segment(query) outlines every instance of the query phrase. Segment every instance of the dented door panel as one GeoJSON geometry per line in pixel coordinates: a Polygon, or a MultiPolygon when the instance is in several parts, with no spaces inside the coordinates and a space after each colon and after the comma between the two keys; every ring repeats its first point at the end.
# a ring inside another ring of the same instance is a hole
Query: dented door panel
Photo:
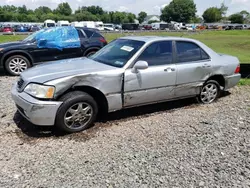
{"type": "Polygon", "coordinates": [[[174,87],[176,80],[176,70],[175,65],[166,65],[162,66],[149,67],[147,70],[140,70],[136,73],[129,69],[125,71],[124,82],[124,107],[139,105],[139,104],[150,103],[163,100],[166,100],[174,97],[174,87]]]}
{"type": "Polygon", "coordinates": [[[206,61],[192,62],[185,63],[181,63],[176,65],[177,69],[177,76],[176,83],[175,96],[178,97],[193,95],[195,95],[199,93],[199,89],[203,84],[212,72],[212,64],[210,60],[206,61]]]}

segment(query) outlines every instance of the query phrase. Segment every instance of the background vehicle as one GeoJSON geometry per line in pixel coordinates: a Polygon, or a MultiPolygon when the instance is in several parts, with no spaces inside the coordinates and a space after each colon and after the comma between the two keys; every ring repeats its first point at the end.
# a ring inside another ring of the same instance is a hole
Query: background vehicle
{"type": "Polygon", "coordinates": [[[3,33],[9,33],[14,32],[13,28],[9,26],[3,28],[3,33]]]}
{"type": "Polygon", "coordinates": [[[147,25],[143,25],[142,28],[142,29],[147,30],[152,30],[152,25],[150,24],[145,24],[147,25]]]}
{"type": "Polygon", "coordinates": [[[139,24],[131,23],[124,23],[126,24],[122,24],[122,29],[125,30],[138,30],[139,26],[139,24]]]}
{"type": "Polygon", "coordinates": [[[64,26],[70,26],[70,25],[69,21],[67,21],[61,20],[57,22],[57,26],[59,27],[64,26]]]}
{"type": "Polygon", "coordinates": [[[42,28],[36,25],[33,25],[32,27],[31,25],[30,32],[35,32],[40,30],[42,28]]]}
{"type": "Polygon", "coordinates": [[[45,20],[44,24],[44,28],[52,27],[56,27],[56,22],[53,20],[45,20]]]}
{"type": "Polygon", "coordinates": [[[93,55],[97,51],[107,44],[105,39],[98,31],[94,29],[84,28],[76,28],[80,39],[81,47],[79,48],[69,48],[60,50],[55,48],[38,48],[38,44],[35,38],[37,33],[31,35],[22,41],[0,44],[0,68],[4,68],[9,74],[14,75],[19,75],[23,71],[32,66],[43,62],[64,59],[93,55]]]}
{"type": "Polygon", "coordinates": [[[124,37],[113,41],[89,58],[81,58],[70,60],[54,62],[53,64],[44,64],[33,68],[22,73],[18,82],[12,89],[12,97],[16,104],[20,113],[35,125],[54,125],[63,130],[69,132],[76,132],[84,130],[90,126],[95,120],[98,113],[106,113],[128,108],[166,101],[184,98],[196,97],[199,102],[205,104],[209,104],[215,101],[220,95],[220,90],[227,90],[237,85],[241,77],[238,58],[226,55],[218,54],[199,41],[191,39],[172,37],[154,37],[144,36],[140,37],[124,37]],[[34,114],[32,109],[36,109],[34,114]]]}
{"type": "Polygon", "coordinates": [[[122,26],[117,24],[113,26],[115,27],[114,28],[117,30],[122,30],[122,26]]]}
{"type": "Polygon", "coordinates": [[[92,28],[96,28],[96,25],[94,21],[81,21],[80,24],[82,24],[82,27],[92,28]]]}
{"type": "Polygon", "coordinates": [[[98,30],[103,31],[104,29],[104,27],[103,22],[97,21],[99,22],[95,22],[95,26],[98,30]]]}
{"type": "Polygon", "coordinates": [[[165,30],[169,28],[169,24],[167,23],[152,23],[151,26],[152,24],[152,29],[155,30],[165,30]]]}
{"type": "Polygon", "coordinates": [[[106,23],[102,26],[104,26],[104,30],[109,31],[114,31],[115,29],[115,25],[110,23],[106,23]]]}
{"type": "Polygon", "coordinates": [[[29,30],[30,29],[26,26],[17,26],[16,31],[17,32],[28,32],[29,30]]]}

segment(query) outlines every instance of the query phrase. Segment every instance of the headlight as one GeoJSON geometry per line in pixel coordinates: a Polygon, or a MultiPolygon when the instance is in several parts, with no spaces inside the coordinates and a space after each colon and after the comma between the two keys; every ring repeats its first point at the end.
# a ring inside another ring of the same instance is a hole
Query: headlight
{"type": "Polygon", "coordinates": [[[25,92],[35,97],[40,98],[50,99],[53,98],[55,90],[55,87],[51,86],[48,86],[36,84],[30,84],[24,89],[24,93],[25,92]]]}

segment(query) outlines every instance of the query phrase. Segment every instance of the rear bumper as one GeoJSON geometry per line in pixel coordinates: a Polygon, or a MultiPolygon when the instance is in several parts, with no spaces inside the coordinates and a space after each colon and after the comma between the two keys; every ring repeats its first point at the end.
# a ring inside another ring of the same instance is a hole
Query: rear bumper
{"type": "Polygon", "coordinates": [[[241,78],[241,74],[237,74],[230,76],[226,76],[225,79],[225,86],[224,90],[227,90],[237,85],[239,82],[241,78]]]}
{"type": "Polygon", "coordinates": [[[16,83],[12,88],[11,92],[12,98],[14,101],[16,105],[18,110],[24,118],[25,118],[32,123],[36,125],[45,126],[50,126],[54,125],[57,111],[60,106],[63,102],[51,101],[41,101],[34,98],[24,92],[19,93],[16,89],[16,83]]]}

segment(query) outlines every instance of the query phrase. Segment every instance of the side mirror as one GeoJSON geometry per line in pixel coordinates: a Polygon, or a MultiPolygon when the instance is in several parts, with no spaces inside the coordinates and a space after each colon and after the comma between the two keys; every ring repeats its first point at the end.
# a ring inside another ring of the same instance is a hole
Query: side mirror
{"type": "Polygon", "coordinates": [[[134,71],[147,69],[148,67],[148,63],[145,61],[137,61],[134,66],[133,69],[134,71]]]}
{"type": "Polygon", "coordinates": [[[47,40],[46,39],[42,39],[38,41],[38,45],[41,47],[45,47],[47,43],[47,40]]]}

